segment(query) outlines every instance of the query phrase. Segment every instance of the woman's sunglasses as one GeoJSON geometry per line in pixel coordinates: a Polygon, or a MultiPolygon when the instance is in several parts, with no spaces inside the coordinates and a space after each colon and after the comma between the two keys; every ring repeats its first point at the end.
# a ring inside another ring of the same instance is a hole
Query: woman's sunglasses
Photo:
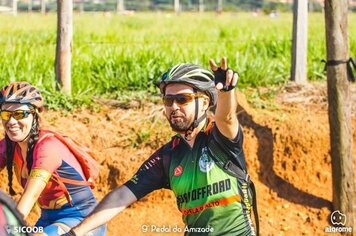
{"type": "Polygon", "coordinates": [[[35,113],[35,111],[33,110],[17,110],[13,111],[1,110],[0,112],[1,118],[2,120],[7,121],[12,117],[16,120],[20,120],[26,118],[31,114],[35,113]]]}
{"type": "Polygon", "coordinates": [[[183,93],[181,94],[171,95],[167,95],[163,96],[163,102],[165,106],[172,106],[174,101],[179,105],[184,105],[191,102],[194,98],[199,97],[203,97],[208,98],[205,95],[197,93],[183,93]]]}

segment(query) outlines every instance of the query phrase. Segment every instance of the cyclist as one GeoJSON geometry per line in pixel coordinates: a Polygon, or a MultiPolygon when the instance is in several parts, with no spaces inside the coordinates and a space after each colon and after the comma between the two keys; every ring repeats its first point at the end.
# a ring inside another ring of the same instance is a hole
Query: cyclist
{"type": "MultiPolygon", "coordinates": [[[[12,82],[3,88],[0,92],[1,117],[3,126],[5,131],[5,138],[0,141],[0,169],[7,168],[9,189],[11,196],[15,194],[12,186],[13,174],[13,165],[17,178],[24,189],[24,191],[16,207],[25,219],[37,201],[41,209],[41,218],[37,221],[36,226],[42,226],[45,234],[50,235],[60,235],[81,222],[96,205],[96,200],[89,186],[85,185],[65,184],[65,190],[55,176],[79,181],[84,180],[84,175],[80,164],[68,148],[63,143],[53,136],[44,138],[41,142],[38,142],[44,132],[40,128],[39,117],[39,113],[43,108],[43,99],[39,90],[32,85],[26,82],[12,82]]],[[[104,225],[91,232],[95,235],[101,236],[106,234],[106,226],[104,225]]]]}
{"type": "Polygon", "coordinates": [[[170,142],[164,145],[145,161],[135,175],[128,182],[109,193],[88,217],[65,235],[82,235],[91,229],[109,221],[117,214],[131,204],[156,189],[165,188],[173,190],[177,199],[177,205],[182,214],[183,220],[187,227],[183,230],[187,235],[201,234],[201,232],[212,235],[254,235],[255,231],[250,216],[250,209],[244,206],[236,178],[230,175],[214,162],[212,155],[222,158],[226,158],[246,169],[245,159],[242,151],[243,134],[238,122],[236,113],[237,105],[235,91],[238,75],[231,70],[227,68],[227,60],[223,57],[220,69],[212,59],[210,65],[214,74],[197,65],[189,64],[179,64],[168,70],[162,77],[158,84],[162,94],[166,117],[173,131],[177,132],[170,142]],[[209,107],[216,104],[215,121],[208,119],[206,113],[209,107]]]}

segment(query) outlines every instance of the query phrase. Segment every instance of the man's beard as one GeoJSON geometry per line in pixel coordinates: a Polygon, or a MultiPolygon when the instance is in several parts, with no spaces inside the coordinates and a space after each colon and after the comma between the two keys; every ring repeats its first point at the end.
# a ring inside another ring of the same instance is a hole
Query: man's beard
{"type": "Polygon", "coordinates": [[[177,114],[177,112],[172,112],[168,120],[173,131],[178,132],[183,132],[187,131],[190,127],[192,123],[192,121],[189,121],[184,114],[180,113],[177,114]],[[173,119],[172,116],[179,116],[179,120],[171,120],[173,119]]]}

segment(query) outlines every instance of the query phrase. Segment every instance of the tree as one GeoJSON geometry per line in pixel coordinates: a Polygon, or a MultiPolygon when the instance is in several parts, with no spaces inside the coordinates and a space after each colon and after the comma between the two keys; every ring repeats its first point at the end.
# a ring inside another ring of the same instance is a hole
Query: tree
{"type": "Polygon", "coordinates": [[[71,92],[71,62],[72,40],[72,36],[73,28],[72,24],[73,6],[72,0],[57,0],[57,4],[58,8],[57,13],[57,37],[56,54],[55,69],[56,75],[56,79],[60,86],[62,91],[68,94],[72,93],[71,92]]]}
{"type": "Polygon", "coordinates": [[[352,149],[351,102],[350,82],[348,79],[347,65],[345,60],[349,58],[348,33],[348,19],[347,15],[348,9],[347,0],[325,0],[325,15],[327,58],[327,79],[328,101],[329,105],[328,110],[330,129],[333,187],[333,206],[335,210],[339,210],[346,215],[347,221],[347,226],[352,226],[355,230],[353,211],[354,189],[354,173],[352,149]]]}

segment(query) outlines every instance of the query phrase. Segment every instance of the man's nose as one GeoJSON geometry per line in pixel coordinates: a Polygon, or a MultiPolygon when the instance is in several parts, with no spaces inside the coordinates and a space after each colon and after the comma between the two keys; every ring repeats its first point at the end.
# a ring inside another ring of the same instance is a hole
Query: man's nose
{"type": "Polygon", "coordinates": [[[171,109],[176,110],[178,110],[180,108],[178,104],[177,105],[176,100],[173,100],[173,102],[171,108],[171,109]]]}

